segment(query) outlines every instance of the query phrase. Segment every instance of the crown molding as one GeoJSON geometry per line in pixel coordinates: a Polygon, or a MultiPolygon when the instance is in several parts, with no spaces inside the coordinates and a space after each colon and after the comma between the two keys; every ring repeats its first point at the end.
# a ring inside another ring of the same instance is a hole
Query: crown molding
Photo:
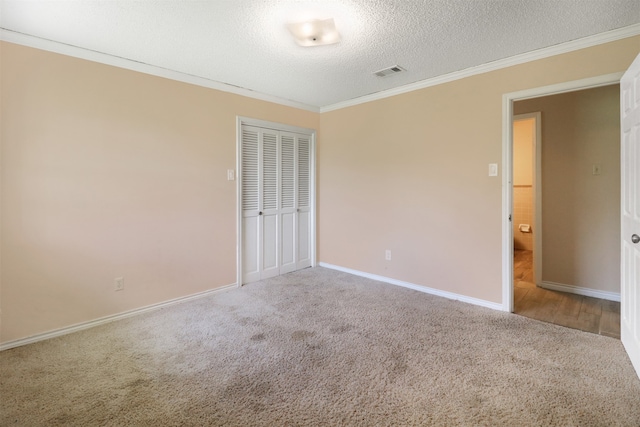
{"type": "Polygon", "coordinates": [[[322,107],[306,104],[196,76],[111,55],[0,28],[0,40],[100,63],[186,83],[273,103],[318,113],[324,113],[390,97],[509,67],[631,37],[640,35],[640,23],[609,31],[503,59],[387,90],[322,107]]]}
{"type": "Polygon", "coordinates": [[[398,87],[319,108],[321,113],[332,111],[374,101],[434,86],[477,75],[525,63],[550,57],[635,36],[640,35],[640,23],[629,26],[586,37],[568,42],[514,56],[458,71],[398,87]]]}
{"type": "Polygon", "coordinates": [[[320,111],[318,107],[266,94],[208,79],[156,66],[83,48],[33,36],[5,29],[0,28],[0,40],[29,47],[117,67],[186,83],[260,100],[317,113],[320,111]]]}

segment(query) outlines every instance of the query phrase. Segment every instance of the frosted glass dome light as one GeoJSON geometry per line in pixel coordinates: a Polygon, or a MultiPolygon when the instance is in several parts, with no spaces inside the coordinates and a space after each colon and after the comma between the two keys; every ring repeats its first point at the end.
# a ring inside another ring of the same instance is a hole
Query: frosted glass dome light
{"type": "Polygon", "coordinates": [[[334,44],[340,42],[340,35],[337,31],[333,17],[328,19],[319,19],[296,23],[291,23],[287,24],[287,27],[299,45],[306,47],[326,45],[334,44]]]}

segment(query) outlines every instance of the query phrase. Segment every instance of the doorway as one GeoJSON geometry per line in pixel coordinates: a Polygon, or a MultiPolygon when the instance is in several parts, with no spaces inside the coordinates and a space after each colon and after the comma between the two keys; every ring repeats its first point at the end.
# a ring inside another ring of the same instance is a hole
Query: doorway
{"type": "Polygon", "coordinates": [[[518,150],[515,127],[509,130],[509,147],[505,147],[505,180],[508,194],[503,194],[508,202],[506,215],[513,215],[504,230],[505,265],[509,265],[508,276],[510,290],[503,282],[504,305],[506,310],[566,326],[619,337],[620,261],[619,219],[620,215],[619,88],[619,74],[567,84],[507,95],[509,104],[505,116],[517,122],[518,114],[541,111],[547,134],[561,130],[567,133],[547,143],[546,138],[536,151],[547,150],[544,157],[533,155],[540,161],[529,163],[535,172],[537,164],[539,173],[531,184],[532,189],[538,181],[538,197],[533,198],[538,213],[538,221],[518,219],[518,193],[524,186],[516,158],[518,150]],[[533,249],[528,258],[534,265],[527,278],[527,258],[518,251],[522,244],[523,228],[533,235],[533,249]],[[609,91],[609,108],[599,112],[584,101],[609,91]],[[607,139],[613,150],[604,151],[588,138],[596,140],[607,139]],[[571,121],[575,117],[587,122],[585,131],[571,121]],[[606,115],[616,129],[609,129],[601,122],[606,115]],[[545,187],[545,216],[542,215],[541,194],[545,187]],[[523,291],[529,293],[530,300],[522,304],[523,291]],[[616,199],[598,199],[604,192],[616,199]],[[539,243],[542,239],[542,225],[546,233],[545,244],[539,243]],[[543,158],[546,163],[544,176],[540,167],[543,158]],[[517,279],[524,279],[520,285],[528,284],[528,289],[519,286],[517,279]],[[555,102],[557,109],[548,108],[555,102]],[[558,313],[564,309],[572,313],[558,313]],[[541,252],[545,248],[543,262],[541,252]]]}
{"type": "Polygon", "coordinates": [[[513,122],[513,180],[512,191],[513,199],[512,222],[513,226],[514,266],[514,287],[519,280],[535,284],[541,279],[541,267],[542,251],[541,238],[542,234],[541,207],[542,202],[541,191],[541,140],[542,120],[540,111],[514,115],[513,122]]]}
{"type": "Polygon", "coordinates": [[[238,118],[237,148],[238,192],[238,227],[237,284],[243,284],[253,282],[315,265],[315,131],[291,126],[245,118],[238,118]]]}

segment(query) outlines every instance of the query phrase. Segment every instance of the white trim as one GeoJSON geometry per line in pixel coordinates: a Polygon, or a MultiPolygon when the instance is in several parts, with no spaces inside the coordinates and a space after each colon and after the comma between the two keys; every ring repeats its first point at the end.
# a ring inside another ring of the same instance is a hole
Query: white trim
{"type": "Polygon", "coordinates": [[[526,99],[530,99],[571,92],[611,85],[619,83],[624,72],[617,72],[589,78],[561,83],[547,86],[528,89],[510,93],[503,95],[503,101],[505,96],[509,96],[511,100],[516,101],[526,99]]]}
{"type": "Polygon", "coordinates": [[[16,340],[10,341],[0,344],[0,351],[1,351],[38,342],[80,331],[135,316],[145,313],[168,307],[185,302],[201,298],[237,287],[236,283],[182,297],[181,297],[135,309],[113,315],[107,316],[39,334],[16,340]]]}
{"type": "Polygon", "coordinates": [[[237,116],[238,129],[240,129],[240,126],[244,124],[250,126],[252,126],[269,129],[277,131],[282,131],[305,134],[312,134],[315,141],[315,136],[316,130],[314,129],[296,126],[283,123],[268,121],[242,116],[237,116]]]}
{"type": "MultiPolygon", "coordinates": [[[[528,99],[576,91],[610,85],[619,83],[623,73],[620,72],[584,79],[509,93],[503,95],[502,144],[503,176],[502,230],[502,306],[504,311],[513,312],[513,231],[509,217],[512,213],[512,169],[513,165],[512,154],[512,141],[513,101],[528,99]]],[[[535,280],[541,282],[541,277],[535,280]]]]}
{"type": "Polygon", "coordinates": [[[236,282],[238,286],[242,286],[243,269],[242,258],[243,227],[242,210],[242,165],[241,161],[242,157],[241,153],[242,123],[247,119],[237,116],[236,119],[236,238],[236,282]]]}
{"type": "Polygon", "coordinates": [[[103,53],[29,35],[0,28],[0,40],[29,47],[108,65],[169,79],[246,97],[318,113],[320,109],[318,107],[258,92],[248,89],[169,69],[103,53]]]}
{"type": "Polygon", "coordinates": [[[613,30],[529,52],[443,75],[372,94],[326,106],[320,108],[320,113],[328,112],[390,97],[397,95],[422,89],[509,67],[587,48],[635,36],[640,35],[640,24],[634,24],[629,26],[613,30]]]}
{"type": "Polygon", "coordinates": [[[310,153],[311,159],[310,175],[311,173],[309,184],[311,193],[310,194],[310,207],[311,215],[310,219],[311,239],[310,245],[311,267],[317,266],[317,254],[316,250],[317,238],[317,231],[316,227],[317,215],[317,206],[316,201],[317,197],[316,170],[317,156],[316,131],[313,129],[311,136],[311,149],[310,153]]]}
{"type": "Polygon", "coordinates": [[[606,291],[602,291],[589,288],[546,281],[542,281],[538,286],[542,288],[548,289],[556,291],[564,292],[607,300],[620,302],[620,293],[606,291]]]}
{"type": "Polygon", "coordinates": [[[513,170],[513,163],[512,156],[513,146],[512,142],[513,134],[513,103],[508,94],[503,96],[502,120],[503,124],[502,135],[503,135],[502,154],[503,173],[502,174],[502,276],[503,280],[502,289],[502,310],[510,312],[514,312],[513,291],[513,228],[512,222],[513,200],[512,178],[513,170]]]}
{"type": "Polygon", "coordinates": [[[534,280],[539,284],[542,280],[542,265],[543,260],[542,243],[542,234],[543,230],[542,215],[542,124],[541,112],[535,112],[536,122],[534,145],[535,143],[534,157],[534,189],[533,193],[534,201],[534,225],[537,231],[534,231],[534,247],[533,256],[534,280]]]}
{"type": "Polygon", "coordinates": [[[242,244],[243,240],[242,229],[242,166],[241,147],[242,125],[252,126],[279,131],[289,132],[310,135],[311,145],[311,149],[310,188],[311,192],[310,201],[310,207],[311,217],[310,221],[311,233],[311,267],[317,266],[316,253],[316,140],[316,130],[314,129],[301,127],[280,123],[240,116],[236,116],[236,230],[237,239],[236,246],[237,269],[236,276],[237,285],[241,287],[243,283],[242,252],[242,244]]]}
{"type": "Polygon", "coordinates": [[[465,78],[533,61],[640,35],[640,23],[613,30],[529,52],[443,75],[395,88],[322,107],[314,106],[262,93],[196,76],[90,50],[0,28],[0,40],[96,62],[183,82],[291,107],[318,113],[322,113],[349,107],[465,78]]]}
{"type": "Polygon", "coordinates": [[[407,288],[433,295],[484,307],[496,310],[504,310],[501,304],[488,301],[428,287],[381,276],[347,268],[322,262],[318,264],[321,268],[322,267],[382,282],[407,288]]]}

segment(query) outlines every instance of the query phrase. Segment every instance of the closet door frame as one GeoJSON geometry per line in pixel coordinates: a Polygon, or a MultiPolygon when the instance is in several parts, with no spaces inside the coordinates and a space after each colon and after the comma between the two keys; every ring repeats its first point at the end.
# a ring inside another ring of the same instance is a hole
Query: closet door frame
{"type": "Polygon", "coordinates": [[[299,134],[308,135],[310,139],[310,174],[309,178],[310,194],[310,222],[309,226],[311,231],[309,248],[311,256],[311,266],[317,266],[316,255],[316,161],[316,131],[312,129],[294,126],[240,116],[236,117],[236,163],[235,167],[236,173],[236,233],[237,237],[236,246],[236,260],[237,264],[236,281],[237,286],[243,286],[243,222],[242,217],[243,213],[242,174],[242,127],[245,125],[268,129],[280,132],[289,132],[299,134]]]}

